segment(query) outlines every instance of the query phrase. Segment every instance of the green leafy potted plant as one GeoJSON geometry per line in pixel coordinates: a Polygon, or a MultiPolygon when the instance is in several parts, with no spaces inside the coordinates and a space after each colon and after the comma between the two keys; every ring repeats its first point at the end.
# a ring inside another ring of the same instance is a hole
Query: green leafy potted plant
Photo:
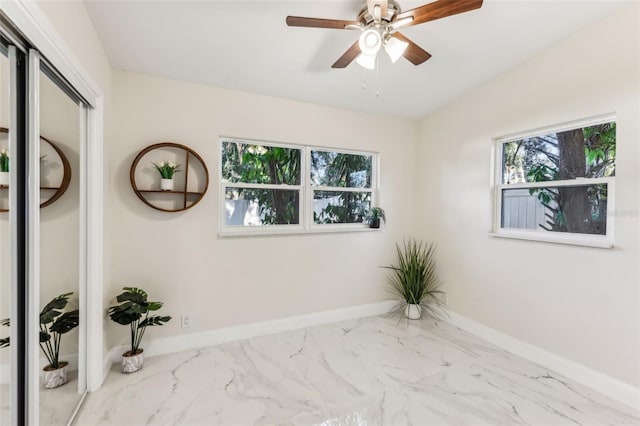
{"type": "Polygon", "coordinates": [[[130,326],[131,345],[130,349],[123,354],[122,367],[122,371],[126,373],[131,373],[140,370],[143,365],[143,349],[139,347],[147,327],[152,326],[160,326],[171,320],[171,316],[149,316],[150,312],[159,310],[163,306],[163,302],[152,302],[148,301],[148,295],[144,290],[134,287],[123,287],[124,292],[117,296],[116,300],[119,304],[109,308],[109,316],[116,323],[130,326]]]}
{"type": "Polygon", "coordinates": [[[374,229],[380,228],[380,222],[381,218],[386,225],[386,215],[384,209],[377,207],[373,207],[367,214],[365,218],[368,223],[370,224],[370,228],[376,228],[374,229]]]}
{"type": "Polygon", "coordinates": [[[44,369],[44,376],[43,380],[45,388],[54,388],[65,384],[68,380],[68,362],[59,360],[61,337],[79,325],[79,309],[64,312],[69,300],[69,296],[74,293],[70,292],[58,296],[53,299],[41,310],[39,319],[40,323],[39,344],[49,363],[44,369]]]}
{"type": "Polygon", "coordinates": [[[180,171],[179,168],[181,166],[170,161],[161,161],[158,163],[152,163],[161,176],[161,190],[166,191],[170,191],[174,189],[174,183],[173,178],[174,174],[180,171]]]}
{"type": "Polygon", "coordinates": [[[424,243],[410,238],[409,242],[405,240],[403,246],[396,244],[398,259],[398,266],[394,265],[383,267],[392,271],[388,277],[392,292],[400,301],[391,313],[403,312],[408,319],[420,319],[424,310],[436,317],[442,312],[439,308],[444,304],[440,296],[444,293],[438,289],[441,283],[436,274],[435,249],[435,243],[424,243]]]}
{"type": "Polygon", "coordinates": [[[9,154],[8,150],[4,149],[0,151],[0,186],[9,186],[9,154]]]}

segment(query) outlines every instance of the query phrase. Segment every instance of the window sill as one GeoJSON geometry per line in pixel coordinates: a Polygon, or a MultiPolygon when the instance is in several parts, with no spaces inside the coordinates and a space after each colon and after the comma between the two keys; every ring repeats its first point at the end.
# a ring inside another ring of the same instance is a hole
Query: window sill
{"type": "Polygon", "coordinates": [[[298,228],[292,229],[275,229],[271,227],[242,228],[238,230],[223,230],[218,233],[218,237],[222,238],[271,236],[304,235],[316,235],[321,234],[344,233],[371,232],[379,232],[383,228],[371,228],[367,225],[344,225],[336,224],[334,225],[326,225],[314,226],[309,229],[298,228]]]}
{"type": "Polygon", "coordinates": [[[552,243],[579,246],[610,249],[614,247],[612,238],[607,236],[594,236],[570,234],[540,234],[531,232],[509,231],[500,230],[502,231],[488,233],[492,237],[526,240],[552,243]]]}

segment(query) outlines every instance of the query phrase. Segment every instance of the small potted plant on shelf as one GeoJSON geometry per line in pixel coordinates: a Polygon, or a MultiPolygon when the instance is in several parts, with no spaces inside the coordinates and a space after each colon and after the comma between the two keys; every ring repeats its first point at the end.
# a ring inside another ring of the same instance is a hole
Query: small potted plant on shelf
{"type": "Polygon", "coordinates": [[[424,310],[437,318],[442,312],[440,308],[443,304],[441,297],[443,292],[439,290],[441,283],[436,274],[435,251],[435,243],[426,244],[412,239],[404,242],[403,246],[396,244],[399,266],[394,265],[383,267],[392,271],[387,281],[390,283],[392,292],[399,301],[398,305],[390,312],[394,314],[403,311],[407,319],[421,319],[424,310]]]}
{"type": "Polygon", "coordinates": [[[380,228],[380,222],[381,218],[386,225],[386,216],[385,212],[382,208],[378,207],[373,207],[367,214],[365,218],[369,224],[371,228],[376,228],[374,229],[380,228]]]}
{"type": "Polygon", "coordinates": [[[160,326],[171,320],[171,316],[149,316],[150,312],[159,310],[163,306],[163,302],[152,302],[148,301],[148,295],[144,290],[134,287],[123,287],[124,292],[117,296],[116,301],[120,304],[109,308],[109,316],[116,323],[130,326],[131,346],[127,352],[123,353],[122,366],[122,371],[126,373],[131,373],[140,370],[143,365],[143,350],[140,345],[145,332],[148,326],[160,326]]]}
{"type": "Polygon", "coordinates": [[[180,171],[179,168],[181,166],[170,161],[161,161],[158,163],[152,163],[161,175],[161,190],[166,191],[172,191],[174,188],[174,183],[173,178],[174,174],[180,171]]]}
{"type": "Polygon", "coordinates": [[[43,383],[45,388],[54,388],[65,384],[68,380],[68,362],[59,360],[61,336],[79,326],[79,309],[64,312],[69,300],[69,296],[74,294],[70,292],[58,296],[51,300],[40,312],[40,335],[39,340],[40,346],[46,357],[49,363],[44,369],[44,374],[43,383]]]}
{"type": "Polygon", "coordinates": [[[9,154],[8,150],[4,149],[0,151],[0,186],[9,186],[9,154]]]}

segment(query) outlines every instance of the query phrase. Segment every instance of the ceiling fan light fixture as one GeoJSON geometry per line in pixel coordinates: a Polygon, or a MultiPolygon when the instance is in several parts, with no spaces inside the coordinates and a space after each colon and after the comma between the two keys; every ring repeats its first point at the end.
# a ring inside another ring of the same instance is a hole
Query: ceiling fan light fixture
{"type": "Polygon", "coordinates": [[[363,53],[362,53],[356,58],[356,62],[361,66],[366,69],[372,70],[375,69],[376,59],[376,55],[367,55],[363,53]]]}
{"type": "Polygon", "coordinates": [[[360,49],[363,54],[370,56],[375,56],[380,49],[382,44],[381,36],[379,32],[373,29],[367,29],[361,33],[358,44],[360,49]]]}
{"type": "Polygon", "coordinates": [[[393,63],[397,62],[398,59],[402,56],[409,45],[409,43],[403,41],[391,36],[386,40],[385,45],[385,50],[388,55],[393,63]]]}

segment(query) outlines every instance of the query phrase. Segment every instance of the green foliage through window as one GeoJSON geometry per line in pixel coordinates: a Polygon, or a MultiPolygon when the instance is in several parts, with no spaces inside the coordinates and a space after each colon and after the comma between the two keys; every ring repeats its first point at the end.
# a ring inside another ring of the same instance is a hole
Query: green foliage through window
{"type": "MultiPolygon", "coordinates": [[[[616,122],[605,123],[555,132],[503,143],[502,174],[502,185],[535,183],[569,181],[577,179],[596,179],[615,176],[616,144],[616,122]]],[[[586,234],[606,234],[607,184],[589,185],[582,185],[533,187],[528,190],[530,195],[535,195],[537,199],[546,210],[543,222],[537,225],[543,230],[558,232],[568,232],[586,234]]],[[[503,205],[502,220],[503,227],[507,221],[503,205]]]]}
{"type": "Polygon", "coordinates": [[[315,224],[346,223],[361,223],[371,208],[374,154],[345,153],[328,150],[278,146],[241,141],[223,140],[221,148],[221,175],[225,206],[225,226],[297,225],[305,222],[301,217],[302,194],[310,198],[311,210],[308,214],[315,224]],[[306,151],[309,161],[307,174],[303,180],[302,171],[306,151]]]}

